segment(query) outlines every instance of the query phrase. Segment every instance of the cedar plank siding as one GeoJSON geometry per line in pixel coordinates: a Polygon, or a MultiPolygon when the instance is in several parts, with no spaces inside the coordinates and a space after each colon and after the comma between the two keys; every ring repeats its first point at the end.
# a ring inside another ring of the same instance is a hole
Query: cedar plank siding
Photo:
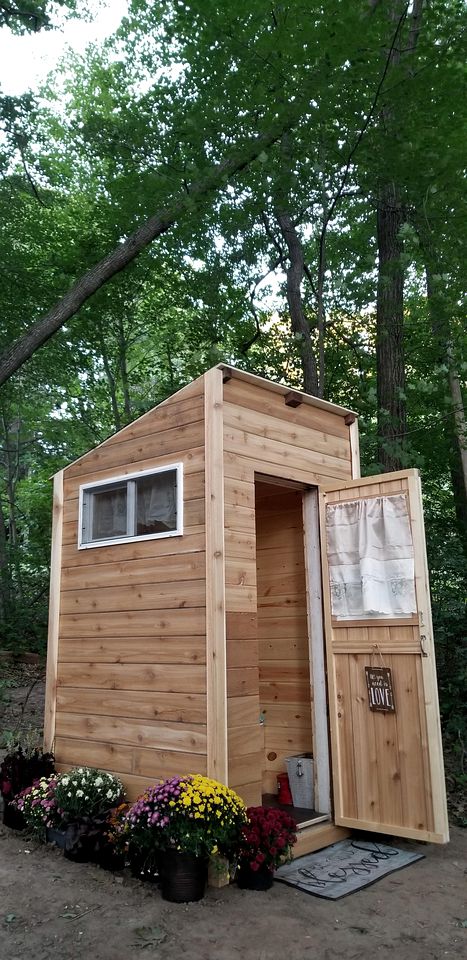
{"type": "MultiPolygon", "coordinates": [[[[294,586],[291,581],[285,589],[290,593],[294,592],[297,609],[289,618],[265,619],[264,597],[258,596],[255,497],[255,473],[310,485],[348,479],[352,477],[349,429],[342,415],[304,403],[295,408],[286,405],[282,394],[269,390],[264,380],[261,385],[233,378],[224,383],[224,449],[225,547],[229,784],[250,804],[261,803],[263,769],[265,789],[275,792],[275,762],[266,760],[271,735],[275,740],[278,754],[300,752],[309,725],[309,708],[303,704],[305,693],[309,704],[309,680],[302,675],[309,662],[303,648],[307,631],[305,603],[302,604],[304,581],[300,572],[294,586]],[[298,646],[297,664],[289,664],[289,676],[281,685],[270,661],[280,652],[284,631],[298,646]],[[289,713],[290,702],[303,705],[295,711],[299,716],[296,729],[284,746],[280,732],[280,709],[284,704],[289,713]],[[270,681],[275,683],[274,702],[268,705],[269,715],[264,726],[259,723],[263,695],[270,686],[270,681]],[[272,639],[274,648],[269,661],[265,656],[267,645],[272,639]],[[285,696],[280,700],[277,690],[285,696]]],[[[260,591],[265,589],[262,558],[264,545],[259,542],[260,591]]],[[[269,541],[277,558],[281,555],[285,543],[269,541]]],[[[288,549],[291,544],[289,535],[285,533],[288,549]]]]}
{"type": "Polygon", "coordinates": [[[76,764],[95,765],[120,775],[132,800],[157,779],[190,772],[206,773],[206,600],[204,434],[204,378],[200,378],[64,470],[64,504],[57,675],[55,745],[58,768],[67,769],[76,764]],[[184,536],[77,550],[79,485],[176,462],[183,462],[184,502],[184,536]]]}

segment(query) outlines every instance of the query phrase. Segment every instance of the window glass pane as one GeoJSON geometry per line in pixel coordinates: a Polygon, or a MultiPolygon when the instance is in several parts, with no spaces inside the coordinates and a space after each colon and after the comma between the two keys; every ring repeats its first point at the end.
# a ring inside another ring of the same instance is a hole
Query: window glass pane
{"type": "Polygon", "coordinates": [[[139,536],[175,530],[177,526],[176,495],[176,485],[177,475],[175,469],[150,476],[142,477],[136,480],[136,513],[137,527],[136,534],[139,536]]]}
{"type": "Polygon", "coordinates": [[[101,540],[119,537],[127,535],[127,497],[126,484],[110,489],[106,488],[101,491],[97,490],[92,493],[92,540],[101,540]]]}

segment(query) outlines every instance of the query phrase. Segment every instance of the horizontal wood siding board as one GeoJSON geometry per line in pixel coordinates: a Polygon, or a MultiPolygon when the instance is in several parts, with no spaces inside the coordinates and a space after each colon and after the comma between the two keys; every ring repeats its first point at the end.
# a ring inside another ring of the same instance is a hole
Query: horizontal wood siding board
{"type": "Polygon", "coordinates": [[[235,790],[247,807],[250,806],[257,806],[261,805],[262,799],[262,787],[261,780],[257,779],[255,782],[244,784],[238,784],[235,786],[235,790]]]}
{"type": "Polygon", "coordinates": [[[92,552],[87,550],[88,565],[63,567],[61,586],[62,591],[71,590],[129,586],[133,584],[164,583],[172,581],[205,580],[205,552],[200,550],[186,554],[174,553],[168,556],[154,556],[141,559],[129,559],[99,563],[97,567],[92,561],[92,552]]]}
{"type": "Polygon", "coordinates": [[[289,660],[285,661],[273,660],[264,661],[261,657],[259,668],[259,672],[260,684],[278,681],[284,682],[309,681],[309,664],[308,660],[289,660]]]}
{"type": "Polygon", "coordinates": [[[227,693],[228,697],[247,696],[254,694],[258,692],[258,669],[254,667],[231,667],[227,672],[227,693]]]}
{"type": "Polygon", "coordinates": [[[152,779],[157,778],[163,780],[170,777],[188,775],[194,773],[207,774],[207,759],[205,754],[185,753],[180,751],[134,748],[133,753],[133,773],[140,776],[148,776],[152,779]]]}
{"type": "Polygon", "coordinates": [[[228,612],[226,615],[226,625],[228,641],[233,640],[256,640],[257,636],[257,613],[244,612],[232,613],[228,612]]]}
{"type": "Polygon", "coordinates": [[[114,637],[106,639],[82,638],[62,638],[60,644],[60,659],[62,663],[70,662],[135,663],[167,663],[178,664],[205,663],[206,658],[205,637],[168,637],[136,638],[129,635],[125,637],[114,637]]]}
{"type": "MultiPolygon", "coordinates": [[[[266,750],[266,756],[268,751],[277,752],[283,765],[284,757],[312,752],[311,723],[311,713],[300,729],[292,727],[275,726],[271,724],[270,720],[264,723],[264,739],[266,750]]],[[[268,760],[268,764],[274,762],[268,760]]]]}
{"type": "Polygon", "coordinates": [[[270,640],[261,640],[259,643],[259,652],[262,662],[267,661],[287,661],[288,658],[292,657],[294,661],[298,660],[308,662],[308,648],[306,638],[302,637],[292,637],[288,638],[278,638],[274,641],[270,640]]]}
{"type": "Polygon", "coordinates": [[[139,778],[138,795],[143,792],[146,786],[154,782],[168,777],[193,773],[206,774],[206,756],[178,751],[137,748],[116,744],[67,738],[56,738],[56,756],[59,769],[78,765],[95,766],[121,777],[126,786],[130,777],[139,778]]]}
{"type": "Polygon", "coordinates": [[[309,680],[298,680],[294,682],[282,682],[278,681],[270,682],[263,681],[260,685],[260,700],[261,704],[282,703],[288,703],[293,704],[297,703],[306,704],[310,703],[310,685],[309,680]]]}
{"type": "Polygon", "coordinates": [[[158,635],[175,636],[205,636],[205,609],[201,608],[180,608],[152,611],[106,613],[96,614],[62,615],[60,619],[60,636],[71,638],[87,637],[102,638],[135,636],[151,638],[158,635]]]}
{"type": "Polygon", "coordinates": [[[205,607],[206,592],[204,580],[183,580],[167,583],[152,582],[126,585],[123,593],[121,587],[99,586],[94,589],[70,590],[64,591],[61,597],[61,611],[63,615],[78,613],[83,615],[115,612],[124,609],[134,611],[153,611],[163,609],[205,607]]]}
{"type": "MultiPolygon", "coordinates": [[[[256,547],[254,535],[252,535],[251,531],[243,532],[225,529],[225,555],[227,560],[236,559],[251,559],[254,561],[256,554],[256,547]]],[[[228,572],[228,566],[225,571],[228,572]]]]}
{"type": "MultiPolygon", "coordinates": [[[[262,582],[258,589],[258,599],[259,605],[265,605],[265,601],[272,597],[278,599],[291,600],[295,596],[302,597],[302,589],[304,586],[302,571],[297,570],[287,574],[280,570],[275,573],[270,571],[268,574],[267,582],[262,582]]],[[[302,599],[300,604],[304,605],[302,599]]]]}
{"type": "Polygon", "coordinates": [[[246,640],[229,640],[227,643],[227,668],[234,667],[258,667],[258,645],[256,641],[246,640]]]}
{"type": "Polygon", "coordinates": [[[334,484],[336,480],[332,473],[322,472],[312,465],[307,469],[300,469],[292,459],[277,462],[273,459],[267,460],[261,459],[260,455],[255,456],[247,455],[247,449],[243,450],[243,453],[231,452],[225,446],[224,463],[225,475],[229,477],[248,476],[252,474],[269,475],[281,480],[292,481],[305,485],[323,485],[334,484]]]}
{"type": "Polygon", "coordinates": [[[57,716],[56,736],[100,741],[161,750],[167,749],[198,754],[206,754],[206,725],[131,718],[108,717],[101,715],[87,715],[58,711],[57,716]]]}
{"type": "Polygon", "coordinates": [[[300,615],[290,615],[287,611],[283,616],[279,616],[279,612],[272,617],[261,617],[258,622],[258,637],[259,641],[264,640],[279,638],[279,639],[294,638],[305,630],[307,626],[306,616],[300,615]]]}
{"type": "Polygon", "coordinates": [[[282,727],[286,728],[293,727],[300,729],[308,728],[311,723],[311,708],[308,702],[303,703],[290,701],[289,703],[271,703],[264,705],[263,710],[266,732],[270,725],[276,729],[282,727]]]}
{"type": "Polygon", "coordinates": [[[142,560],[146,561],[166,557],[180,557],[199,552],[204,553],[205,545],[205,537],[204,526],[198,525],[191,529],[184,528],[184,536],[149,540],[134,541],[113,546],[109,545],[82,550],[77,549],[77,528],[75,524],[75,532],[70,538],[70,542],[63,546],[62,553],[64,572],[73,569],[93,565],[96,569],[96,576],[98,576],[97,567],[102,564],[115,562],[122,563],[133,560],[142,560]]]}
{"type": "MultiPolygon", "coordinates": [[[[118,432],[103,440],[100,446],[106,444],[111,440],[117,442],[121,439],[125,439],[127,429],[134,430],[139,422],[148,422],[152,417],[157,416],[162,409],[184,400],[193,400],[197,397],[202,396],[204,389],[204,375],[196,380],[189,383],[174,394],[153,408],[152,408],[132,423],[124,427],[118,432]]],[[[85,453],[67,466],[65,470],[69,471],[71,467],[79,466],[89,454],[85,453]]]]}
{"type": "Polygon", "coordinates": [[[305,473],[309,471],[314,474],[346,479],[351,475],[351,460],[346,460],[315,452],[312,448],[308,449],[297,447],[285,440],[281,441],[262,437],[252,433],[246,433],[232,427],[224,427],[224,445],[226,450],[238,456],[243,455],[262,462],[265,474],[267,472],[266,465],[270,463],[283,466],[285,478],[287,474],[287,468],[289,464],[305,473]]]}
{"type": "Polygon", "coordinates": [[[252,477],[249,481],[226,477],[224,484],[224,494],[225,502],[235,506],[246,506],[254,510],[255,502],[255,485],[252,477]]]}
{"type": "MultiPolygon", "coordinates": [[[[163,466],[168,466],[175,461],[183,463],[184,479],[203,471],[204,463],[204,443],[182,452],[176,459],[172,454],[162,455],[156,452],[138,462],[137,467],[132,463],[122,462],[118,467],[119,474],[125,476],[138,470],[144,471],[163,466]]],[[[86,473],[74,475],[70,478],[65,472],[64,489],[65,500],[76,499],[79,494],[80,484],[109,479],[116,475],[115,466],[97,469],[92,475],[86,473]]]]}
{"type": "Polygon", "coordinates": [[[172,693],[113,690],[61,686],[57,694],[57,710],[66,713],[106,716],[112,718],[118,717],[151,720],[173,721],[185,723],[206,723],[206,694],[172,693]]]}
{"type": "MultiPolygon", "coordinates": [[[[189,535],[191,527],[192,532],[201,532],[204,526],[205,512],[205,504],[204,499],[198,500],[186,501],[184,504],[184,528],[189,535]]],[[[63,543],[77,545],[78,539],[77,519],[63,524],[63,543]]],[[[113,549],[110,543],[101,548],[97,547],[88,548],[82,551],[88,556],[90,548],[94,552],[100,549],[105,550],[113,549]]],[[[164,541],[167,539],[171,541],[178,541],[182,539],[181,534],[167,538],[163,537],[154,542],[164,541]]]]}
{"type": "Polygon", "coordinates": [[[257,751],[240,757],[236,757],[232,755],[229,758],[229,783],[235,790],[236,784],[250,783],[259,780],[259,774],[261,770],[262,756],[262,751],[257,751]]]}
{"type": "Polygon", "coordinates": [[[248,728],[248,735],[244,727],[230,728],[228,736],[228,742],[229,756],[233,758],[238,758],[261,750],[263,742],[263,731],[258,720],[255,726],[248,728]]]}
{"type": "Polygon", "coordinates": [[[133,750],[130,746],[116,745],[106,742],[93,742],[85,739],[57,737],[55,741],[55,755],[58,768],[65,764],[72,766],[80,765],[92,767],[114,772],[119,775],[132,772],[133,764],[133,750]]]}
{"type": "Polygon", "coordinates": [[[146,436],[133,439],[123,439],[119,442],[105,442],[94,450],[90,451],[79,461],[66,469],[66,475],[68,479],[79,476],[87,476],[101,470],[117,467],[121,464],[135,464],[150,457],[160,457],[166,455],[174,455],[181,451],[202,445],[203,441],[204,425],[203,404],[201,400],[191,416],[183,424],[160,430],[154,420],[154,429],[146,436]]]}
{"type": "Polygon", "coordinates": [[[224,403],[224,422],[226,426],[265,438],[267,440],[285,442],[299,449],[322,454],[326,458],[330,457],[344,462],[351,461],[350,437],[342,438],[317,430],[310,426],[303,426],[263,413],[259,413],[248,408],[242,408],[230,403],[224,403]]]}
{"type": "Polygon", "coordinates": [[[202,383],[195,395],[178,400],[174,398],[167,401],[162,405],[154,408],[122,430],[108,438],[106,445],[113,445],[139,438],[151,438],[155,432],[161,432],[168,429],[174,429],[203,418],[203,394],[202,383]]]}
{"type": "Polygon", "coordinates": [[[254,590],[245,586],[240,588],[227,585],[225,592],[225,600],[226,608],[230,611],[242,611],[249,610],[254,613],[256,606],[256,596],[254,590]]]}
{"type": "Polygon", "coordinates": [[[292,408],[285,405],[283,395],[275,394],[259,385],[242,383],[233,379],[224,385],[224,396],[226,403],[233,404],[270,416],[282,419],[289,424],[295,424],[325,432],[345,439],[349,437],[349,428],[345,425],[344,416],[304,404],[296,408],[292,408]]]}
{"type": "Polygon", "coordinates": [[[137,690],[150,692],[185,693],[206,693],[206,670],[204,665],[167,664],[87,663],[69,663],[59,662],[57,686],[62,687],[66,686],[112,690],[137,690]]]}
{"type": "Polygon", "coordinates": [[[234,560],[230,557],[226,570],[226,585],[233,587],[256,587],[256,565],[254,560],[246,560],[242,562],[239,560],[234,560]]]}
{"type": "Polygon", "coordinates": [[[228,697],[227,703],[228,707],[228,724],[229,730],[235,727],[240,727],[245,728],[250,726],[254,726],[259,722],[260,714],[258,692],[248,696],[238,696],[228,697]]]}

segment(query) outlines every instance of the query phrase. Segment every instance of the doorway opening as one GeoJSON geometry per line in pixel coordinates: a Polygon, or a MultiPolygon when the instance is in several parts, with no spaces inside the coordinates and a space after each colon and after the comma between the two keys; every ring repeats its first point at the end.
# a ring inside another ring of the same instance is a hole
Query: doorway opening
{"type": "MultiPolygon", "coordinates": [[[[321,800],[320,806],[326,809],[315,809],[320,796],[316,789],[316,781],[323,764],[329,765],[328,756],[316,757],[315,722],[313,704],[313,655],[310,634],[309,592],[304,525],[304,500],[308,495],[303,485],[257,476],[255,482],[257,592],[259,663],[259,692],[263,741],[262,786],[263,804],[282,807],[296,819],[298,829],[330,819],[330,806],[321,800]],[[300,803],[293,806],[282,804],[278,797],[278,776],[294,769],[293,762],[288,769],[287,758],[302,757],[311,764],[307,771],[309,781],[311,775],[312,789],[304,791],[295,784],[294,792],[300,796],[300,803]]],[[[318,640],[322,651],[322,636],[318,640]]]]}

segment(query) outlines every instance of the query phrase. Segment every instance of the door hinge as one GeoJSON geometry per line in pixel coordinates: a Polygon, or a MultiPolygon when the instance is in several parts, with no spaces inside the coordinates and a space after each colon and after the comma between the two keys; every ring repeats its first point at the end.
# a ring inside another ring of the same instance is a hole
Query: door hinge
{"type": "Polygon", "coordinates": [[[422,634],[420,636],[420,643],[421,653],[423,657],[428,657],[428,653],[425,648],[425,645],[427,641],[427,639],[426,635],[422,634]]]}

